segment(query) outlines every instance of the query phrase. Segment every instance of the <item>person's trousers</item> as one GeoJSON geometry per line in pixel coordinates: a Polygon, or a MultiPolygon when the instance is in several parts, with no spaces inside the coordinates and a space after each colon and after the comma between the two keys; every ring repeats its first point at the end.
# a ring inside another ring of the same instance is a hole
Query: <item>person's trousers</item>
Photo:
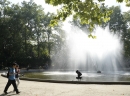
{"type": "Polygon", "coordinates": [[[18,85],[20,84],[20,82],[19,78],[15,78],[15,80],[17,83],[16,84],[18,89],[18,85]]]}
{"type": "Polygon", "coordinates": [[[17,94],[18,92],[18,90],[16,85],[16,81],[14,80],[9,80],[8,78],[8,81],[5,87],[4,92],[7,92],[8,89],[11,84],[12,84],[17,94]]]}

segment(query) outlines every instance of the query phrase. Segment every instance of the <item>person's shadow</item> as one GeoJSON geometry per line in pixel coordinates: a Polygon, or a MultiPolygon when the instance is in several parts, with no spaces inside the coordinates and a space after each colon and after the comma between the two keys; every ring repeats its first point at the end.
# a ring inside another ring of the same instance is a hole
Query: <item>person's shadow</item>
{"type": "Polygon", "coordinates": [[[11,96],[18,95],[14,92],[13,94],[9,94],[12,93],[12,91],[11,91],[9,92],[8,93],[8,94],[2,93],[4,94],[0,94],[0,96],[11,96]]]}

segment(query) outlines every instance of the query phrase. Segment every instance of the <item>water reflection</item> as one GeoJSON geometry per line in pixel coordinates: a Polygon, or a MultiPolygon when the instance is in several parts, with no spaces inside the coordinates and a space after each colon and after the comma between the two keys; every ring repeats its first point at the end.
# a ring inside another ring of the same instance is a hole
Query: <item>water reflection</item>
{"type": "MultiPolygon", "coordinates": [[[[100,81],[101,83],[101,81],[108,82],[106,81],[110,82],[123,81],[123,82],[128,81],[130,81],[130,72],[122,71],[118,71],[114,73],[110,72],[109,73],[101,72],[103,73],[89,72],[82,72],[82,81],[87,81],[85,82],[89,81],[93,81],[92,82],[96,81],[100,81]]],[[[33,75],[34,73],[35,75],[42,74],[38,76],[36,76],[36,77],[42,79],[56,80],[65,81],[77,81],[76,78],[77,74],[73,71],[74,72],[69,71],[71,72],[59,71],[49,71],[45,72],[37,72],[29,73],[33,75]]],[[[35,77],[34,75],[33,78],[35,78],[35,77]]],[[[26,74],[25,75],[26,77],[26,74]]]]}

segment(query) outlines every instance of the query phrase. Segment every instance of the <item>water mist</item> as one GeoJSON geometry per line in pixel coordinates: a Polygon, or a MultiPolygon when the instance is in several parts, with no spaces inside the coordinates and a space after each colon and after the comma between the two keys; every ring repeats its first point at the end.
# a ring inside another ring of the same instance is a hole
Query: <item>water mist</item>
{"type": "Polygon", "coordinates": [[[89,32],[85,31],[82,30],[77,27],[70,25],[66,24],[68,25],[66,28],[66,40],[61,49],[62,50],[58,50],[58,53],[53,56],[52,59],[53,68],[54,68],[57,70],[82,70],[87,72],[100,71],[108,72],[113,71],[118,71],[122,66],[123,59],[122,55],[123,49],[123,44],[119,35],[115,34],[114,34],[107,29],[109,28],[103,29],[99,27],[98,27],[94,30],[93,35],[96,35],[96,39],[90,38],[88,36],[89,32]]]}

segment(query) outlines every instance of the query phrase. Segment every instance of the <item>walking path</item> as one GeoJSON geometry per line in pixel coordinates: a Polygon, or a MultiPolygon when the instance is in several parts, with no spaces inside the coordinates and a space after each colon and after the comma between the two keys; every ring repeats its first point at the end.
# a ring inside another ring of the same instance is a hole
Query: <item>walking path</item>
{"type": "Polygon", "coordinates": [[[27,81],[21,80],[19,87],[19,90],[22,92],[19,94],[15,94],[17,93],[13,92],[13,86],[11,85],[8,90],[9,94],[5,95],[3,92],[5,86],[8,80],[7,79],[7,78],[0,76],[0,96],[130,96],[130,85],[106,85],[90,84],[73,84],[57,83],[53,83],[41,82],[31,81],[27,81]]]}

